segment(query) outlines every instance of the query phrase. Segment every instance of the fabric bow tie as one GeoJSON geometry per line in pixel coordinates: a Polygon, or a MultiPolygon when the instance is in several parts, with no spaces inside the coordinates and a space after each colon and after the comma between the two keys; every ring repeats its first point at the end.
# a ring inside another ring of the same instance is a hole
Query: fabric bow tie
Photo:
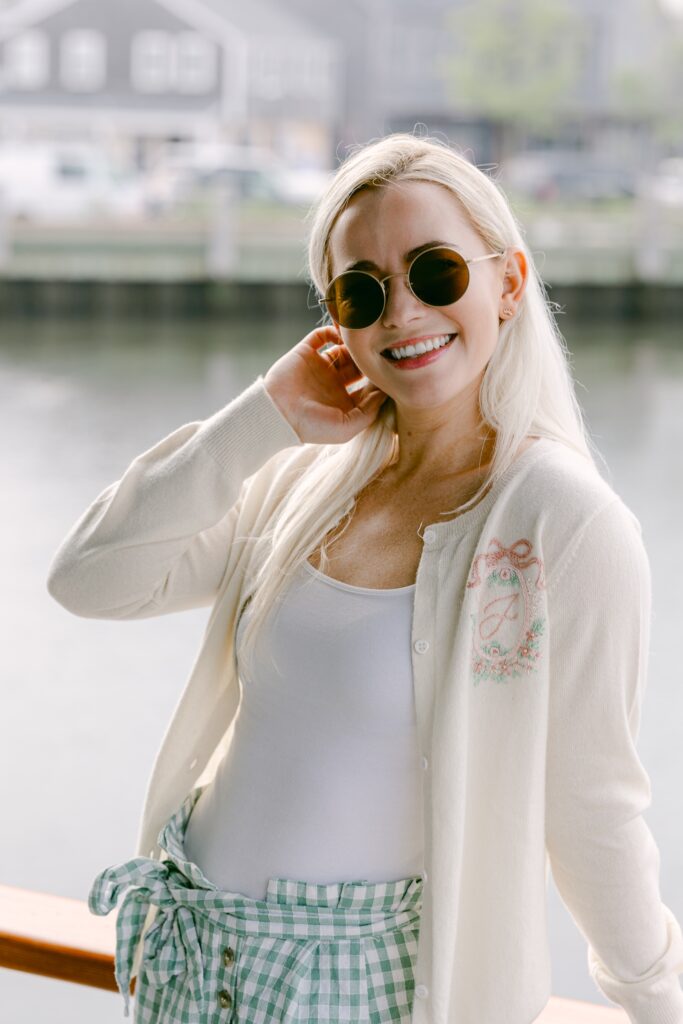
{"type": "Polygon", "coordinates": [[[88,900],[90,912],[102,916],[108,914],[117,903],[122,889],[128,886],[136,886],[126,894],[118,914],[116,928],[117,937],[115,971],[117,985],[124,998],[124,1016],[129,1017],[130,985],[134,956],[149,908],[153,903],[159,907],[155,920],[145,935],[142,958],[150,984],[161,987],[176,975],[187,974],[193,1001],[189,1024],[200,1024],[203,995],[206,991],[203,959],[193,915],[189,905],[197,906],[199,893],[171,861],[154,861],[147,858],[136,858],[121,865],[105,869],[94,880],[88,900]]]}

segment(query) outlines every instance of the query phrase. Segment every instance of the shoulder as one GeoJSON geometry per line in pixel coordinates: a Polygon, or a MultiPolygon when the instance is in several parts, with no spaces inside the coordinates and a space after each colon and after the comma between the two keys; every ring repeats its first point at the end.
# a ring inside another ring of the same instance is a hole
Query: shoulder
{"type": "Polygon", "coordinates": [[[271,515],[288,495],[296,483],[320,456],[322,446],[313,444],[284,448],[271,456],[258,471],[245,481],[242,519],[263,522],[263,517],[271,515]]]}
{"type": "Polygon", "coordinates": [[[544,437],[539,439],[519,457],[520,466],[512,464],[500,493],[501,514],[514,519],[521,517],[528,525],[564,532],[580,528],[597,510],[613,501],[618,495],[609,483],[603,478],[594,462],[560,441],[544,437]]]}
{"type": "Polygon", "coordinates": [[[550,438],[541,438],[535,443],[539,446],[537,457],[531,461],[527,471],[524,475],[524,489],[526,498],[539,512],[552,510],[556,512],[561,509],[564,517],[580,523],[598,507],[605,505],[618,496],[612,486],[601,474],[595,462],[581,454],[566,444],[550,438]]]}
{"type": "Polygon", "coordinates": [[[525,469],[512,477],[512,486],[506,489],[505,518],[523,524],[525,535],[534,538],[534,547],[542,552],[546,570],[546,582],[549,586],[560,577],[570,562],[584,554],[584,559],[606,564],[618,559],[642,563],[647,561],[643,546],[641,525],[637,517],[614,488],[602,475],[594,462],[560,441],[544,438],[537,442],[541,447],[525,469]]]}

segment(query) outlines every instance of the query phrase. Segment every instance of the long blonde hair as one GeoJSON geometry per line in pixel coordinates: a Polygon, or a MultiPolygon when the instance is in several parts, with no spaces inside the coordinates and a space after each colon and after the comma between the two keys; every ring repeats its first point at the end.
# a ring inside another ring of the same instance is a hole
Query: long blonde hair
{"type": "MultiPolygon", "coordinates": [[[[510,466],[520,445],[528,435],[557,439],[595,463],[593,447],[574,390],[568,351],[518,223],[498,183],[449,146],[436,138],[394,133],[356,149],[343,162],[309,216],[308,260],[310,279],[321,296],[330,280],[328,239],[337,217],[358,191],[401,181],[437,182],[451,191],[459,200],[481,238],[494,250],[521,248],[526,254],[529,270],[526,288],[514,318],[501,324],[498,343],[487,366],[480,386],[479,403],[483,422],[496,433],[494,454],[483,484],[469,500],[445,514],[458,514],[473,506],[510,466]]],[[[329,563],[327,534],[346,519],[342,529],[334,532],[339,538],[350,521],[357,494],[399,456],[394,401],[386,399],[375,421],[345,444],[308,445],[317,450],[281,505],[272,527],[258,539],[265,547],[255,582],[250,616],[240,640],[240,657],[249,660],[260,628],[271,607],[280,599],[290,577],[316,548],[320,547],[320,568],[324,573],[329,563]]]]}

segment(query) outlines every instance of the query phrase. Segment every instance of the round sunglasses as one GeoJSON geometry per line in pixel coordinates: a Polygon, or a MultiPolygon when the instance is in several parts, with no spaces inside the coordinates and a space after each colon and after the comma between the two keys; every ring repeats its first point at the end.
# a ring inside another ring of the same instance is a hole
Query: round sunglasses
{"type": "Polygon", "coordinates": [[[388,275],[380,279],[368,271],[354,270],[345,271],[331,281],[322,300],[333,320],[347,329],[361,329],[372,325],[382,316],[386,304],[387,294],[384,282],[394,277],[407,277],[410,290],[417,299],[428,306],[438,307],[453,304],[466,292],[470,280],[469,264],[502,256],[505,252],[496,252],[467,260],[453,247],[440,245],[424,250],[413,259],[406,273],[388,275]]]}

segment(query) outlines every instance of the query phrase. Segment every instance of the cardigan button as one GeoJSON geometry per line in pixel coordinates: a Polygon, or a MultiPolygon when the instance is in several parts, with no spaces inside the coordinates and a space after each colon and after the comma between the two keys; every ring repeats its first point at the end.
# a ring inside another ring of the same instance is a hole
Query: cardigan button
{"type": "Polygon", "coordinates": [[[428,988],[422,984],[418,984],[415,989],[415,994],[418,998],[425,999],[428,995],[428,988]]]}
{"type": "Polygon", "coordinates": [[[428,641],[424,639],[417,639],[414,644],[414,649],[416,652],[421,654],[426,652],[429,648],[430,645],[428,641]]]}
{"type": "Polygon", "coordinates": [[[432,544],[436,539],[436,531],[428,527],[423,533],[423,540],[425,544],[432,544]]]}
{"type": "Polygon", "coordinates": [[[425,772],[428,768],[429,764],[428,760],[426,756],[422,756],[421,761],[422,767],[425,772]]]}

